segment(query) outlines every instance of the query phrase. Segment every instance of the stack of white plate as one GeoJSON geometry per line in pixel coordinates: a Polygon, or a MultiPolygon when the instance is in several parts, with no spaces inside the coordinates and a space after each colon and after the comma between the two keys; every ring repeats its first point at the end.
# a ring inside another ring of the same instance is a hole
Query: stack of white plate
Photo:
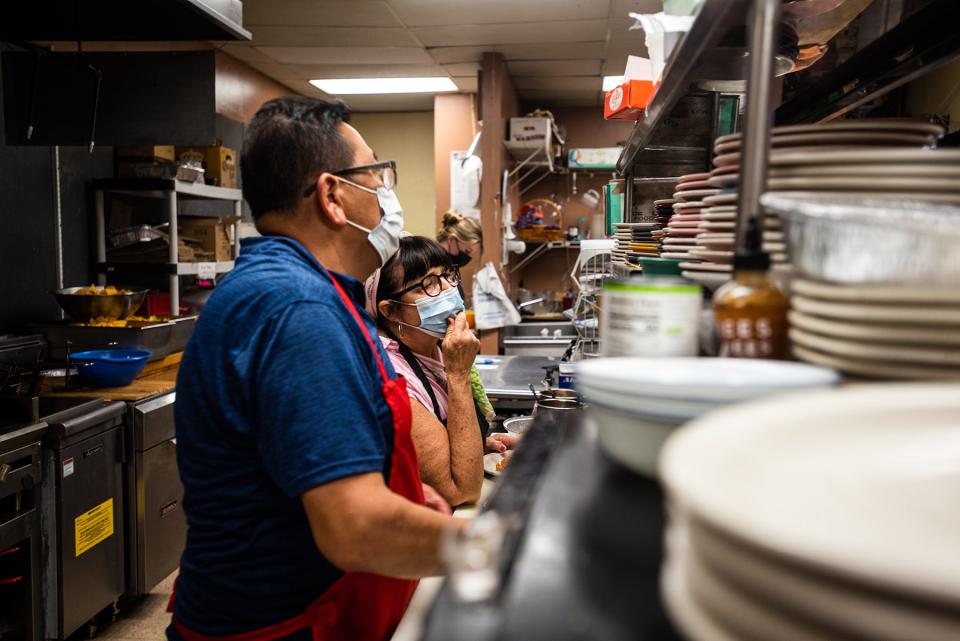
{"type": "Polygon", "coordinates": [[[796,357],[804,361],[836,368],[854,376],[889,379],[927,379],[960,378],[960,289],[936,289],[905,285],[854,285],[795,280],[792,289],[790,321],[790,335],[796,357]]]}
{"type": "MultiPolygon", "coordinates": [[[[960,202],[960,152],[948,152],[946,157],[922,148],[934,146],[944,132],[942,127],[924,121],[868,119],[821,124],[779,127],[774,129],[767,192],[813,192],[817,194],[857,194],[862,196],[897,197],[938,202],[960,202]]],[[[732,271],[733,241],[736,229],[737,194],[742,136],[738,133],[716,138],[714,168],[706,182],[722,192],[704,199],[705,208],[700,212],[709,243],[691,253],[703,263],[689,266],[687,277],[714,286],[726,281],[732,271]]],[[[778,218],[769,215],[764,222],[764,250],[770,254],[774,271],[791,274],[785,238],[778,218]]]]}
{"type": "Polygon", "coordinates": [[[676,427],[718,407],[791,391],[834,385],[840,378],[832,369],[791,362],[708,358],[603,358],[577,363],[576,386],[588,404],[588,416],[597,424],[600,444],[611,458],[634,471],[655,477],[657,458],[663,442],[676,427]]]}
{"type": "Polygon", "coordinates": [[[660,580],[669,615],[690,641],[952,641],[960,638],[960,509],[960,385],[866,385],[838,390],[820,391],[718,411],[680,430],[666,445],[661,462],[661,477],[667,489],[669,520],[666,561],[660,580]]]}

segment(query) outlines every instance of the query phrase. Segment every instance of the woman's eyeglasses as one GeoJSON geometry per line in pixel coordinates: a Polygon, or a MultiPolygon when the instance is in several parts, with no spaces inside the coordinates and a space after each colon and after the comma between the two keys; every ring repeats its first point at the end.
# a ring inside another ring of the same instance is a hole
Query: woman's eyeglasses
{"type": "MultiPolygon", "coordinates": [[[[387,160],[369,164],[349,167],[338,170],[327,172],[333,175],[338,176],[368,172],[380,181],[380,185],[389,190],[393,189],[397,186],[398,180],[396,166],[396,162],[391,160],[387,160]]],[[[303,197],[307,197],[316,191],[316,178],[312,185],[302,192],[303,197]]]]}
{"type": "Polygon", "coordinates": [[[397,292],[389,297],[393,299],[397,299],[404,294],[420,287],[430,298],[437,296],[443,291],[442,278],[449,286],[454,287],[458,286],[461,281],[461,276],[458,268],[454,268],[442,274],[429,274],[422,279],[417,283],[397,292]]]}

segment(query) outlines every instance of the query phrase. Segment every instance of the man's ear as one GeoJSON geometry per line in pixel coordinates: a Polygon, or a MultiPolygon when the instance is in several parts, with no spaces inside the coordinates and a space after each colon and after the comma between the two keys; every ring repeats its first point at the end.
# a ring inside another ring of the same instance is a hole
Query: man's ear
{"type": "Polygon", "coordinates": [[[336,177],[328,173],[322,173],[317,179],[315,196],[318,200],[320,210],[325,222],[338,227],[345,225],[347,221],[344,203],[344,192],[342,184],[336,177]]]}

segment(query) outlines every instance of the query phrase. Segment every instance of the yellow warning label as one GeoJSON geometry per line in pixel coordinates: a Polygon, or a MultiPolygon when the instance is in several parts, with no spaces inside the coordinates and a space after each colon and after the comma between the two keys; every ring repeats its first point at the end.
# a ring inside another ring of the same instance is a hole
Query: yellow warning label
{"type": "Polygon", "coordinates": [[[81,515],[75,518],[75,530],[76,552],[77,557],[111,536],[114,532],[114,522],[113,499],[111,498],[81,515]]]}

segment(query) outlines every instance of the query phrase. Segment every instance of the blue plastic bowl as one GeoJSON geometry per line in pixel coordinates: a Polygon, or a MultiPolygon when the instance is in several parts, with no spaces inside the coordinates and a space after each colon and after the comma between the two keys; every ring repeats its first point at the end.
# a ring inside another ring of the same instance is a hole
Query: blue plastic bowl
{"type": "Polygon", "coordinates": [[[131,384],[144,368],[152,353],[146,350],[128,349],[112,349],[77,352],[70,355],[70,361],[77,369],[79,380],[86,386],[96,388],[122,387],[131,384]]]}

